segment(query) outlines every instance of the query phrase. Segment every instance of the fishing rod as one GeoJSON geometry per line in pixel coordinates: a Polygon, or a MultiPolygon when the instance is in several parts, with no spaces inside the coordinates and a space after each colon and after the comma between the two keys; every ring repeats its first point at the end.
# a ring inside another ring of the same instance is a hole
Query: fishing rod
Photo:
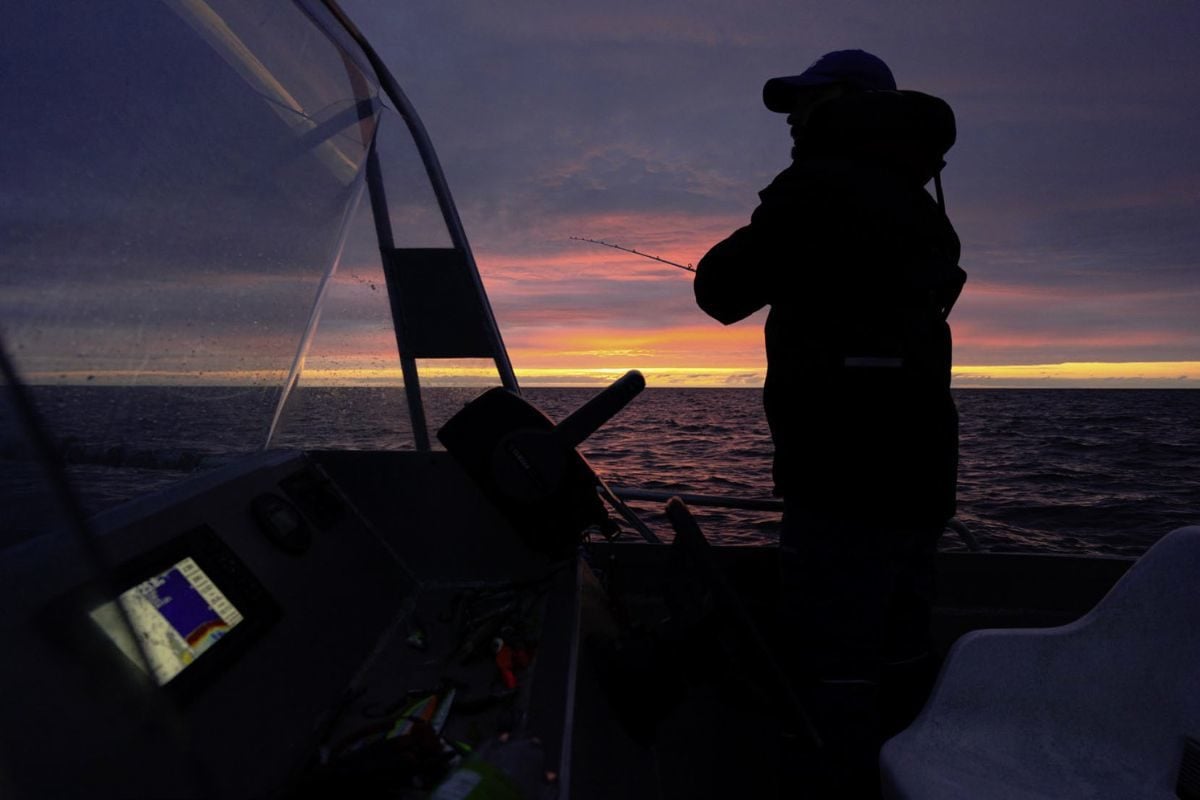
{"type": "Polygon", "coordinates": [[[619,245],[589,238],[570,236],[571,240],[586,242],[607,247],[629,253],[645,258],[653,260],[694,273],[696,271],[694,266],[690,264],[686,265],[633,249],[624,247],[619,245]]]}

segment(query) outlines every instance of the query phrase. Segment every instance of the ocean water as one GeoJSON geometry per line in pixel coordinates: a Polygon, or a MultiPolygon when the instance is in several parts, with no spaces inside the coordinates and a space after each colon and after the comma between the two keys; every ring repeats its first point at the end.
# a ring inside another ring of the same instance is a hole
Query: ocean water
{"type": "MultiPolygon", "coordinates": [[[[989,550],[1137,555],[1172,529],[1200,521],[1200,390],[961,390],[954,393],[960,416],[959,518],[989,550]]],[[[667,490],[769,497],[771,445],[758,390],[648,390],[582,447],[588,460],[614,484],[667,490]]],[[[773,542],[779,522],[775,514],[694,509],[711,538],[727,542],[773,542]]],[[[587,396],[548,391],[529,393],[555,420],[587,396]]],[[[965,547],[953,533],[942,540],[946,550],[965,547]]]]}
{"type": "MultiPolygon", "coordinates": [[[[1200,522],[1200,390],[961,390],[956,392],[961,421],[959,517],[988,549],[1137,555],[1171,529],[1200,522]]],[[[278,394],[275,388],[162,387],[43,387],[34,389],[38,405],[68,463],[70,474],[89,510],[97,511],[263,447],[278,394]]],[[[611,484],[657,490],[761,498],[770,497],[771,444],[757,389],[647,389],[580,448],[588,460],[611,484]]],[[[404,449],[413,447],[402,390],[375,388],[306,388],[294,392],[272,440],[272,446],[347,449],[404,449]]],[[[15,426],[0,426],[0,485],[7,526],[36,525],[44,511],[31,488],[37,480],[15,426]]],[[[698,508],[696,514],[710,538],[721,543],[772,544],[777,538],[778,514],[698,508]]],[[[564,417],[594,394],[587,389],[529,389],[525,396],[554,421],[564,417]]],[[[429,389],[426,400],[431,432],[481,390],[429,389]]],[[[638,503],[634,506],[650,525],[668,533],[659,503],[638,503]]],[[[956,550],[964,545],[949,533],[943,547],[956,550]]]]}

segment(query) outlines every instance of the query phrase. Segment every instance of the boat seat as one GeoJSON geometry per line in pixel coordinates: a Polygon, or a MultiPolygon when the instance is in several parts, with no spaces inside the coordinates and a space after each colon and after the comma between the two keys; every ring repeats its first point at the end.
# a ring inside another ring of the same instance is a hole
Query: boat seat
{"type": "Polygon", "coordinates": [[[1188,766],[1181,771],[1187,738],[1200,738],[1200,525],[1176,529],[1149,549],[1091,612],[1067,626],[1039,629],[982,630],[967,634],[951,649],[930,699],[914,724],[885,744],[881,756],[884,797],[893,800],[1079,798],[1195,798],[1195,742],[1188,743],[1188,766]]]}

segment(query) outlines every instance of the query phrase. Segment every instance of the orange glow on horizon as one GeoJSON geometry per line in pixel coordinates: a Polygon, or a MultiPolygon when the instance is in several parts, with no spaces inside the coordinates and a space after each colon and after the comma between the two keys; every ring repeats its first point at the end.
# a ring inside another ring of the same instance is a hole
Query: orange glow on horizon
{"type": "Polygon", "coordinates": [[[547,369],[584,370],[613,368],[629,363],[656,368],[679,368],[680,364],[694,363],[698,351],[706,354],[701,370],[760,369],[765,365],[761,330],[756,326],[723,328],[715,325],[707,325],[654,329],[573,328],[564,331],[547,328],[530,329],[510,338],[509,350],[514,364],[529,369],[547,369]]]}
{"type": "Polygon", "coordinates": [[[961,387],[995,387],[1057,385],[1073,385],[1099,388],[1113,385],[1166,387],[1173,386],[1193,388],[1200,387],[1200,362],[1192,361],[1158,362],[1069,362],[1054,364],[972,366],[958,366],[953,368],[954,385],[961,387]]]}
{"type": "MultiPolygon", "coordinates": [[[[1101,388],[1200,388],[1200,361],[1177,362],[1071,362],[1056,364],[959,366],[952,369],[955,388],[1022,388],[1055,387],[1101,388]]],[[[742,366],[690,366],[650,365],[634,357],[619,362],[614,354],[609,364],[594,367],[536,366],[516,369],[517,379],[524,386],[605,386],[630,369],[640,369],[651,388],[761,387],[766,368],[750,364],[742,366]]],[[[197,372],[162,370],[132,372],[115,371],[30,373],[25,378],[33,385],[262,385],[281,384],[285,376],[279,371],[245,371],[197,372]]],[[[399,367],[310,365],[301,376],[300,386],[402,386],[399,367]]],[[[420,372],[423,383],[428,386],[461,385],[497,385],[497,371],[488,363],[476,361],[464,365],[448,362],[422,362],[420,372]]]]}

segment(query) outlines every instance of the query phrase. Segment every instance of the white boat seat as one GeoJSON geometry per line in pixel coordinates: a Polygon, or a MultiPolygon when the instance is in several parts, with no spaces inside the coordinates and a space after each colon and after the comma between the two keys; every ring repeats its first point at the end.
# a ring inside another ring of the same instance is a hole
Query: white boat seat
{"type": "Polygon", "coordinates": [[[1177,529],[1154,545],[1088,614],[1067,626],[1041,629],[981,630],[965,635],[951,650],[928,704],[911,727],[886,743],[880,756],[885,797],[891,800],[1079,798],[1170,798],[1195,796],[1175,793],[1187,737],[1200,738],[1200,525],[1177,529]]]}

